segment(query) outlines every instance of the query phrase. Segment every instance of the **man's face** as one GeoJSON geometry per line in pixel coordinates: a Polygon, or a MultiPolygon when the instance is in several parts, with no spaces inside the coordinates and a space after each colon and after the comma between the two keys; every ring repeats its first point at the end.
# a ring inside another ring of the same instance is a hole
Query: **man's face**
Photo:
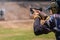
{"type": "Polygon", "coordinates": [[[49,14],[52,15],[53,14],[52,11],[53,10],[49,10],[49,14]]]}

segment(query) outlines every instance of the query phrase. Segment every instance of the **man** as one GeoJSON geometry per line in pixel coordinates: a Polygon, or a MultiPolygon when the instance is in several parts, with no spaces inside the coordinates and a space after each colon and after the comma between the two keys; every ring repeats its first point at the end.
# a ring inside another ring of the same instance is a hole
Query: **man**
{"type": "MultiPolygon", "coordinates": [[[[57,13],[51,15],[49,19],[44,21],[42,25],[41,22],[41,17],[40,19],[39,14],[40,14],[44,13],[38,10],[35,10],[34,19],[35,20],[34,25],[34,31],[35,35],[47,34],[47,33],[51,32],[51,31],[55,33],[56,39],[56,40],[60,40],[60,0],[57,0],[56,2],[58,6],[58,8],[57,6],[58,10],[57,13]],[[36,15],[36,13],[37,13],[37,14],[36,15]]],[[[53,13],[53,12],[52,11],[52,13],[53,13]]]]}

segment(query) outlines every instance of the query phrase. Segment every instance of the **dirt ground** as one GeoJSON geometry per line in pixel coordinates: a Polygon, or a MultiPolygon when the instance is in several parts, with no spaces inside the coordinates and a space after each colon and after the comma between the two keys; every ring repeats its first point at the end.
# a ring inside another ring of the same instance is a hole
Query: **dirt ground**
{"type": "Polygon", "coordinates": [[[0,27],[5,28],[16,28],[27,29],[31,29],[33,25],[33,20],[15,20],[13,21],[0,21],[0,27]]]}

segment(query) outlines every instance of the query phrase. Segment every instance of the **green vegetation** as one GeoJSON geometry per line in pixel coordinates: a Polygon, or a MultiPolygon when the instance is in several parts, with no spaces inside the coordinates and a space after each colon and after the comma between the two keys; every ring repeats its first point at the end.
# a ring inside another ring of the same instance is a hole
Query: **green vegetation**
{"type": "Polygon", "coordinates": [[[27,30],[15,29],[9,28],[11,29],[7,28],[0,28],[0,40],[55,40],[54,33],[51,32],[51,33],[45,35],[45,34],[39,36],[35,36],[32,30],[27,30]]]}

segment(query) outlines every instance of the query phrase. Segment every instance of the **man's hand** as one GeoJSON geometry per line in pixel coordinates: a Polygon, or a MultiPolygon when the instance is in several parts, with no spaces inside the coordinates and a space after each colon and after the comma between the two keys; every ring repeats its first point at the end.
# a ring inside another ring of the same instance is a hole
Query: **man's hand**
{"type": "Polygon", "coordinates": [[[46,20],[41,20],[40,23],[42,25],[44,25],[45,21],[46,20]]]}
{"type": "Polygon", "coordinates": [[[40,11],[39,10],[31,9],[34,11],[33,16],[34,20],[36,17],[41,17],[39,15],[40,11]]]}

